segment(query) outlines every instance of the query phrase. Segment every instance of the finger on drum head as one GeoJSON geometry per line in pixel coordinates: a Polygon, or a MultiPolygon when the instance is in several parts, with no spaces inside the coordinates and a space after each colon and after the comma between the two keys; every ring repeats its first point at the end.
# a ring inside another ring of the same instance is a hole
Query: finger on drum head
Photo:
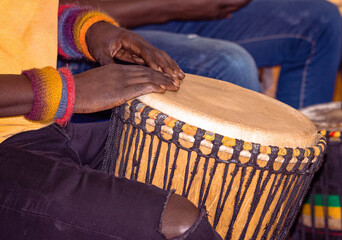
{"type": "Polygon", "coordinates": [[[127,99],[124,100],[128,101],[129,100],[145,94],[152,93],[162,93],[166,91],[159,85],[149,82],[145,82],[147,83],[142,83],[134,84],[129,86],[124,89],[124,95],[125,95],[127,99]]]}

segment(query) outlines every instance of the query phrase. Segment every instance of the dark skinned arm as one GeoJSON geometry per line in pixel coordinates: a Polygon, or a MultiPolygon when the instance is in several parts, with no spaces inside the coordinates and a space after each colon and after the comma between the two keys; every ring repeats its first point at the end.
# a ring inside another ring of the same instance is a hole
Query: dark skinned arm
{"type": "Polygon", "coordinates": [[[115,18],[122,27],[131,28],[154,23],[163,23],[172,20],[191,20],[216,19],[228,17],[231,13],[238,10],[248,4],[251,0],[61,0],[60,3],[74,3],[85,6],[92,6],[103,10],[115,18]]]}
{"type": "Polygon", "coordinates": [[[18,75],[10,75],[0,74],[0,117],[23,115],[29,113],[32,107],[33,97],[31,83],[26,76],[18,75]]]}
{"type": "MultiPolygon", "coordinates": [[[[100,111],[113,108],[122,104],[129,100],[144,94],[155,92],[162,93],[168,90],[175,91],[179,88],[174,86],[171,78],[160,72],[155,71],[150,68],[143,66],[129,66],[123,65],[111,64],[105,66],[90,70],[74,76],[75,84],[75,95],[76,97],[74,111],[76,113],[88,113],[100,111]],[[95,81],[100,78],[102,81],[95,81]]],[[[33,94],[30,80],[26,76],[20,75],[10,75],[0,74],[0,117],[23,115],[29,113],[32,107],[33,99],[33,94]]]]}

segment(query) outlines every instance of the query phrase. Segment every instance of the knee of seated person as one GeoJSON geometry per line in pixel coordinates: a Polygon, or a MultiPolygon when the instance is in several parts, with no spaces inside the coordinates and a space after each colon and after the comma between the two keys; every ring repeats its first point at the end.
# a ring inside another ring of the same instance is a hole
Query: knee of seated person
{"type": "Polygon", "coordinates": [[[161,221],[161,231],[167,239],[169,239],[183,235],[196,221],[200,215],[200,210],[194,206],[195,205],[185,198],[181,196],[176,194],[172,194],[169,199],[164,211],[161,221]]]}
{"type": "Polygon", "coordinates": [[[320,22],[322,23],[323,27],[323,28],[326,32],[327,30],[331,32],[331,34],[337,34],[339,38],[341,36],[337,33],[340,33],[341,23],[341,14],[338,9],[336,5],[330,2],[325,1],[324,0],[320,9],[320,22]]]}
{"type": "Polygon", "coordinates": [[[314,32],[318,33],[320,34],[315,36],[328,44],[328,40],[332,39],[334,40],[340,37],[341,19],[341,15],[336,5],[330,2],[326,1],[312,1],[307,9],[304,8],[303,12],[307,13],[304,18],[301,19],[301,24],[305,24],[314,32]],[[308,9],[312,10],[307,12],[308,9]],[[324,37],[322,39],[322,33],[324,37]]]}
{"type": "Polygon", "coordinates": [[[216,68],[217,71],[221,72],[219,77],[218,78],[222,80],[227,81],[245,88],[255,91],[260,92],[260,85],[258,77],[258,70],[255,62],[251,55],[247,51],[241,47],[237,46],[229,54],[225,54],[223,51],[218,58],[221,62],[222,69],[216,68]]]}

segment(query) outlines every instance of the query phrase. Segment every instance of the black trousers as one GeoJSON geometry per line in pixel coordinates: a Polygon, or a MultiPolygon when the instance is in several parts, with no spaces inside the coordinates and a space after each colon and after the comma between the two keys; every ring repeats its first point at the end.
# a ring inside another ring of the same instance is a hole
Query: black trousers
{"type": "MultiPolygon", "coordinates": [[[[160,223],[162,214],[171,193],[153,186],[121,178],[117,178],[97,170],[101,165],[104,154],[104,147],[108,131],[109,122],[70,124],[65,128],[54,125],[35,131],[20,133],[0,144],[0,240],[16,240],[27,239],[31,240],[78,239],[105,240],[109,239],[122,240],[135,240],[140,239],[153,240],[166,239],[160,232],[160,223]]],[[[175,239],[221,239],[208,222],[203,208],[200,217],[196,222],[185,234],[175,239]]]]}

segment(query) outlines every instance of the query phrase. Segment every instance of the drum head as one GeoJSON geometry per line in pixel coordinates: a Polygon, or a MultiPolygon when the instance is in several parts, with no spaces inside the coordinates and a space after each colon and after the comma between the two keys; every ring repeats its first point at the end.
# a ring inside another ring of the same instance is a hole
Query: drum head
{"type": "Polygon", "coordinates": [[[315,126],[308,118],[298,111],[287,105],[264,95],[235,85],[230,83],[208,78],[187,74],[186,78],[182,81],[181,89],[177,92],[167,92],[163,94],[150,94],[139,97],[140,101],[170,116],[194,126],[232,138],[241,139],[248,142],[253,142],[265,145],[294,148],[299,147],[303,148],[314,146],[317,141],[317,130],[315,126]]]}
{"type": "Polygon", "coordinates": [[[312,120],[319,130],[336,131],[341,131],[342,129],[342,106],[341,102],[331,102],[324,104],[320,104],[301,109],[301,112],[306,115],[306,116],[312,120]]]}

